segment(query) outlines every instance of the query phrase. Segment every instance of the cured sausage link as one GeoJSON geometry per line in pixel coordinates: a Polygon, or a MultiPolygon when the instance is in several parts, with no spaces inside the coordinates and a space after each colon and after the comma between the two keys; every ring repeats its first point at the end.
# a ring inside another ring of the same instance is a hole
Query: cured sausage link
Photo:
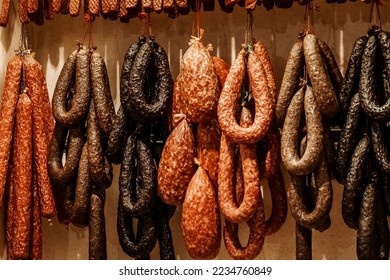
{"type": "Polygon", "coordinates": [[[323,147],[323,131],[321,115],[312,91],[310,87],[306,85],[306,92],[301,88],[295,95],[292,100],[288,109],[283,129],[281,141],[281,154],[282,160],[289,173],[299,176],[302,176],[310,173],[317,167],[323,147]],[[304,106],[306,121],[308,142],[307,143],[307,148],[302,157],[299,157],[297,149],[299,145],[298,142],[299,126],[303,108],[304,106]]]}
{"type": "Polygon", "coordinates": [[[5,80],[0,111],[0,208],[3,204],[3,197],[7,180],[7,170],[9,163],[12,140],[13,136],[14,118],[16,110],[16,106],[19,96],[22,71],[22,61],[20,56],[15,56],[10,59],[7,65],[5,80]]]}
{"type": "Polygon", "coordinates": [[[33,168],[32,161],[33,157],[32,134],[32,118],[33,108],[31,100],[26,93],[20,95],[17,106],[14,141],[14,163],[13,168],[15,169],[14,188],[15,209],[14,210],[14,229],[13,244],[12,248],[13,252],[13,257],[16,259],[26,259],[29,257],[31,214],[31,210],[33,195],[32,183],[33,179],[33,168]]]}

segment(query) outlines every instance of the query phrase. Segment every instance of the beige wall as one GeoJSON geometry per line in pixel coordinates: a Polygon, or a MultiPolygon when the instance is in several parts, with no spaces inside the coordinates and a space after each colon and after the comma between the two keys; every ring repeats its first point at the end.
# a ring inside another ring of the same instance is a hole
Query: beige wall
{"type": "MultiPolygon", "coordinates": [[[[344,72],[354,41],[367,32],[369,15],[369,6],[361,3],[326,4],[321,1],[315,1],[320,7],[320,12],[315,12],[315,29],[319,38],[328,42],[344,72]]],[[[260,6],[254,13],[254,36],[266,44],[273,64],[278,87],[280,84],[289,51],[303,27],[304,7],[295,5],[290,10],[274,9],[268,12],[260,6]]],[[[34,42],[34,49],[37,53],[38,60],[44,65],[50,94],[52,93],[58,76],[65,59],[75,48],[75,40],[82,40],[85,26],[80,18],[71,18],[67,16],[57,16],[54,21],[46,22],[43,27],[30,28],[34,42]]],[[[112,94],[116,107],[119,108],[119,77],[123,58],[126,50],[137,38],[140,33],[140,24],[138,20],[132,20],[128,25],[98,18],[93,25],[93,42],[104,56],[109,72],[112,94]]],[[[202,24],[205,29],[205,43],[213,44],[215,53],[230,63],[244,40],[246,17],[245,10],[236,8],[233,14],[222,13],[218,11],[210,13],[202,13],[202,24]]],[[[348,229],[341,219],[341,206],[342,186],[334,182],[334,199],[331,213],[332,227],[324,233],[313,232],[313,259],[356,259],[355,249],[356,233],[348,229]]],[[[58,224],[55,220],[49,221],[45,220],[43,229],[44,259],[88,259],[88,230],[58,224]]],[[[183,16],[173,20],[161,15],[152,15],[153,31],[158,41],[168,51],[173,77],[177,75],[181,53],[185,53],[191,33],[193,15],[183,16]]],[[[295,225],[290,213],[285,224],[279,232],[266,238],[264,247],[258,259],[295,259],[295,225]]],[[[115,166],[113,184],[107,192],[106,211],[106,221],[108,252],[108,259],[128,259],[127,255],[122,252],[118,240],[116,230],[116,212],[118,193],[119,166],[115,166]]],[[[181,209],[179,208],[171,222],[174,237],[175,249],[178,259],[190,259],[185,249],[180,226],[181,209]]],[[[11,26],[0,31],[3,50],[8,54],[17,46],[16,29],[11,26]]],[[[382,10],[382,19],[385,30],[390,30],[390,2],[382,10]]],[[[218,259],[230,259],[222,243],[218,259]]],[[[5,251],[3,232],[1,229],[0,242],[0,254],[5,251]]],[[[244,241],[248,234],[246,226],[242,226],[240,233],[244,241]]],[[[267,214],[271,206],[267,191],[265,194],[267,214]]],[[[152,253],[152,259],[158,259],[158,245],[152,253]]],[[[0,70],[0,77],[4,77],[4,66],[0,70]]],[[[4,65],[7,57],[1,56],[4,65]]],[[[285,172],[285,180],[287,184],[289,179],[285,172]]]]}

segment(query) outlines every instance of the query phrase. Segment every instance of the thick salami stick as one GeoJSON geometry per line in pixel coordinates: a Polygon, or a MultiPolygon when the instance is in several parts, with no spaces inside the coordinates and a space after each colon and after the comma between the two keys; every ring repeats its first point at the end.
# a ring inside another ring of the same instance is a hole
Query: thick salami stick
{"type": "Polygon", "coordinates": [[[5,81],[2,97],[2,101],[0,111],[0,208],[3,204],[3,198],[7,177],[7,169],[9,164],[11,145],[13,134],[14,120],[20,87],[22,70],[22,61],[20,56],[15,56],[10,59],[7,66],[5,81]]]}
{"type": "Polygon", "coordinates": [[[298,223],[296,223],[296,260],[312,260],[312,230],[302,226],[298,223]]]}
{"type": "Polygon", "coordinates": [[[53,13],[59,13],[61,10],[62,0],[52,0],[51,5],[53,13]]]}
{"type": "Polygon", "coordinates": [[[55,215],[56,211],[55,202],[48,172],[47,161],[49,140],[47,127],[48,123],[45,123],[46,117],[41,105],[44,100],[42,97],[44,93],[43,89],[44,85],[42,83],[43,80],[41,76],[44,75],[42,67],[31,55],[25,57],[24,61],[25,77],[25,82],[28,89],[28,93],[33,105],[33,122],[34,164],[37,175],[37,179],[40,192],[40,199],[42,215],[49,218],[55,215]]]}
{"type": "Polygon", "coordinates": [[[329,117],[333,116],[339,111],[339,107],[336,95],[333,88],[329,75],[325,70],[321,55],[320,48],[316,38],[314,34],[309,34],[304,37],[303,43],[304,55],[306,64],[306,68],[308,72],[316,101],[320,109],[321,113],[329,117]]]}
{"type": "Polygon", "coordinates": [[[218,102],[218,120],[222,130],[231,140],[237,143],[255,143],[265,136],[270,126],[274,110],[272,106],[272,97],[269,89],[267,83],[265,71],[259,59],[254,55],[248,55],[248,70],[249,78],[252,88],[252,92],[255,105],[255,114],[253,124],[246,129],[237,124],[235,117],[235,106],[237,97],[240,90],[245,71],[245,61],[246,53],[243,49],[238,55],[228,74],[226,81],[218,102]]]}
{"type": "Polygon", "coordinates": [[[80,10],[81,6],[81,0],[70,0],[69,3],[69,13],[70,15],[75,17],[79,15],[80,10]]]}
{"type": "Polygon", "coordinates": [[[92,91],[92,95],[98,123],[100,131],[103,137],[108,137],[111,129],[112,129],[113,118],[115,115],[115,111],[113,101],[111,96],[110,87],[108,79],[106,66],[102,56],[98,52],[94,51],[91,56],[90,69],[92,91]]]}
{"type": "Polygon", "coordinates": [[[23,23],[29,23],[30,21],[30,17],[28,13],[28,1],[26,0],[20,0],[19,3],[18,12],[19,16],[19,20],[23,23]]]}
{"type": "Polygon", "coordinates": [[[194,160],[195,150],[194,137],[190,127],[189,126],[186,119],[183,119],[179,125],[175,128],[169,136],[164,146],[161,157],[158,170],[158,193],[161,199],[167,204],[174,205],[178,205],[184,202],[184,198],[187,187],[195,171],[194,160]]]}
{"type": "Polygon", "coordinates": [[[33,195],[32,183],[33,181],[33,167],[32,162],[33,156],[32,135],[32,115],[33,109],[31,100],[26,93],[20,95],[17,105],[14,138],[14,159],[13,168],[15,169],[14,188],[13,193],[14,191],[15,206],[13,218],[14,218],[14,232],[12,249],[13,251],[13,257],[16,259],[27,259],[29,256],[30,236],[31,210],[33,195]]]}
{"type": "Polygon", "coordinates": [[[203,168],[200,165],[188,185],[183,205],[182,216],[182,226],[183,236],[187,250],[192,258],[197,259],[212,259],[216,257],[219,251],[221,238],[221,230],[220,217],[216,195],[214,188],[207,174],[203,168]]]}
{"type": "Polygon", "coordinates": [[[291,100],[293,96],[299,89],[300,77],[303,70],[304,63],[303,46],[303,42],[300,38],[293,46],[288,57],[285,69],[277,102],[275,111],[276,113],[276,122],[278,127],[282,129],[287,110],[291,100]]]}
{"type": "Polygon", "coordinates": [[[348,170],[346,179],[344,187],[342,203],[342,215],[343,219],[347,226],[353,229],[358,229],[359,213],[359,208],[361,204],[362,195],[364,190],[365,171],[366,171],[370,153],[370,140],[368,136],[364,136],[357,144],[353,153],[351,157],[351,162],[348,170]]]}
{"type": "Polygon", "coordinates": [[[13,153],[10,161],[10,165],[8,169],[8,173],[6,185],[7,189],[6,196],[7,201],[6,210],[6,236],[5,234],[7,245],[7,259],[11,260],[14,259],[13,249],[14,237],[14,227],[15,197],[15,191],[14,193],[15,185],[15,169],[13,169],[13,153]]]}
{"type": "Polygon", "coordinates": [[[214,65],[215,72],[217,76],[219,83],[221,89],[222,89],[225,83],[227,76],[229,72],[229,65],[222,59],[218,57],[214,56],[212,56],[212,60],[214,65]]]}
{"type": "MultiPolygon", "coordinates": [[[[175,253],[173,245],[173,241],[171,229],[169,223],[169,219],[172,217],[169,215],[170,207],[173,207],[165,204],[158,198],[154,206],[154,211],[156,216],[156,220],[158,233],[158,239],[160,250],[160,260],[175,260],[175,253]]],[[[174,207],[174,211],[175,209],[177,207],[174,207]]]]}
{"type": "Polygon", "coordinates": [[[383,125],[381,123],[373,121],[371,124],[371,141],[375,158],[378,164],[378,165],[382,170],[384,172],[388,174],[390,173],[390,161],[387,144],[386,139],[385,129],[383,125]]]}
{"type": "Polygon", "coordinates": [[[72,53],[67,60],[62,69],[55,88],[52,101],[53,113],[55,120],[68,127],[72,127],[81,121],[87,114],[90,101],[90,61],[88,51],[81,49],[72,53]],[[73,75],[75,75],[75,94],[73,98],[73,105],[70,110],[66,110],[67,96],[70,84],[72,83],[73,75]]]}
{"type": "Polygon", "coordinates": [[[312,91],[310,87],[306,86],[305,92],[302,88],[296,93],[291,102],[287,112],[282,134],[281,143],[281,157],[283,162],[290,174],[301,176],[308,174],[314,170],[317,167],[323,147],[323,131],[321,115],[312,91]],[[302,157],[299,157],[298,150],[299,143],[298,139],[301,115],[302,115],[303,107],[305,112],[308,140],[307,147],[308,147],[302,157]]]}
{"type": "Polygon", "coordinates": [[[91,197],[91,201],[89,217],[89,260],[106,260],[107,258],[106,238],[105,221],[104,211],[105,197],[105,191],[100,188],[94,188],[91,197]]]}

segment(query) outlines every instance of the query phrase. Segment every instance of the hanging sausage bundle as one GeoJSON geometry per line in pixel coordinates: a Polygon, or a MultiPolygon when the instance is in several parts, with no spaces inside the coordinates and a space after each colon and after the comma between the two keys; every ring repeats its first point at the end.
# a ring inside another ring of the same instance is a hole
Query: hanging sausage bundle
{"type": "Polygon", "coordinates": [[[89,259],[107,259],[104,209],[105,197],[105,189],[111,185],[112,179],[112,166],[107,157],[107,143],[112,124],[112,120],[115,114],[105,63],[100,54],[93,48],[88,49],[79,44],[78,48],[69,56],[62,69],[55,88],[52,101],[53,115],[56,121],[53,138],[50,144],[48,165],[50,177],[54,185],[56,202],[59,222],[67,224],[70,222],[79,227],[89,226],[89,259]],[[62,163],[63,152],[65,156],[65,164],[62,163]]]}
{"type": "MultiPolygon", "coordinates": [[[[259,254],[263,247],[265,236],[277,232],[283,224],[286,218],[287,212],[286,192],[279,165],[280,161],[279,153],[280,137],[274,122],[274,114],[277,95],[273,72],[268,53],[264,44],[260,41],[254,41],[250,32],[247,36],[251,41],[238,54],[236,59],[229,72],[218,103],[218,120],[222,131],[218,177],[218,200],[221,211],[225,215],[224,238],[225,246],[229,254],[235,259],[253,259],[259,254]],[[268,220],[265,219],[264,205],[260,179],[267,179],[272,201],[272,212],[268,220]],[[243,248],[238,237],[239,224],[246,222],[250,230],[248,244],[243,248]]],[[[249,12],[248,19],[253,20],[249,12]]]]}
{"type": "Polygon", "coordinates": [[[389,259],[389,228],[386,216],[390,216],[390,209],[389,160],[390,156],[388,150],[390,146],[388,126],[390,119],[390,34],[379,27],[374,26],[366,35],[357,39],[350,57],[340,97],[341,105],[345,110],[343,117],[345,121],[342,130],[336,156],[336,168],[337,180],[344,185],[342,204],[342,217],[347,226],[357,231],[356,251],[358,259],[389,259]]]}
{"type": "MultiPolygon", "coordinates": [[[[281,149],[282,161],[291,177],[291,183],[288,188],[288,203],[292,214],[296,222],[296,259],[312,259],[311,244],[311,230],[315,229],[322,232],[329,228],[331,224],[329,214],[332,203],[332,188],[331,181],[334,153],[334,145],[331,133],[330,125],[338,121],[339,113],[338,97],[343,78],[334,57],[326,43],[317,38],[311,31],[310,21],[308,20],[308,30],[298,38],[292,49],[288,58],[276,107],[276,118],[278,126],[282,128],[281,149]]],[[[312,7],[308,6],[307,14],[312,11],[312,7]]]]}
{"type": "MultiPolygon", "coordinates": [[[[42,259],[42,224],[41,217],[51,218],[57,213],[47,168],[47,153],[54,126],[43,68],[34,58],[34,53],[22,46],[21,51],[10,59],[7,68],[0,112],[0,148],[0,205],[6,207],[6,230],[7,252],[8,259],[42,259]]],[[[22,34],[28,32],[24,28],[22,34]]]]}
{"type": "Polygon", "coordinates": [[[119,188],[120,194],[118,203],[117,228],[121,247],[130,257],[138,259],[150,259],[149,255],[158,239],[161,259],[175,259],[174,250],[169,222],[176,209],[165,204],[157,197],[157,168],[161,154],[161,146],[165,141],[167,133],[167,114],[172,98],[172,90],[173,82],[171,77],[167,55],[162,47],[156,43],[153,35],[148,38],[141,36],[138,41],[131,46],[126,53],[122,68],[120,89],[121,105],[117,114],[109,137],[108,148],[109,155],[113,162],[121,164],[119,180],[119,188]],[[133,232],[133,221],[137,221],[137,233],[133,232]]]}

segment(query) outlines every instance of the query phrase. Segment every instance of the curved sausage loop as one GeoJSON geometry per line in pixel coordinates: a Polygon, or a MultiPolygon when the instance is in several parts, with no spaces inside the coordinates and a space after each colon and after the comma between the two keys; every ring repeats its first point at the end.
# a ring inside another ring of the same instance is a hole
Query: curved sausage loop
{"type": "Polygon", "coordinates": [[[154,204],[155,194],[157,190],[157,172],[153,157],[147,139],[136,131],[127,138],[124,149],[124,153],[121,167],[119,180],[120,196],[120,203],[126,214],[132,217],[138,217],[149,211],[154,204]]]}
{"type": "Polygon", "coordinates": [[[266,73],[260,59],[254,54],[247,54],[245,50],[241,50],[230,70],[224,86],[219,98],[217,111],[218,115],[218,120],[222,130],[227,137],[236,143],[255,143],[264,137],[268,131],[272,121],[274,110],[273,105],[273,98],[267,83],[266,73]],[[253,122],[249,127],[242,127],[236,122],[235,115],[235,108],[236,100],[239,96],[240,91],[245,72],[245,59],[248,58],[247,68],[250,82],[252,89],[252,94],[255,106],[255,114],[253,122]]]}
{"type": "Polygon", "coordinates": [[[157,240],[158,235],[155,220],[151,212],[146,213],[142,216],[138,218],[137,231],[136,235],[134,234],[133,227],[133,218],[125,214],[124,210],[119,203],[118,208],[117,228],[119,240],[122,250],[132,258],[141,258],[150,253],[153,249],[157,240]]]}
{"type": "MultiPolygon", "coordinates": [[[[245,185],[243,202],[238,207],[234,201],[233,171],[234,169],[234,148],[233,144],[223,132],[221,138],[220,155],[218,177],[218,200],[220,208],[226,219],[233,223],[239,223],[247,221],[252,216],[256,210],[261,196],[260,189],[260,177],[256,154],[256,147],[252,144],[240,144],[239,150],[243,168],[245,185]]],[[[241,121],[244,126],[251,122],[250,110],[243,108],[241,121]]]]}
{"type": "MultiPolygon", "coordinates": [[[[129,89],[127,101],[124,108],[131,118],[138,121],[145,122],[162,118],[166,113],[168,109],[168,105],[172,99],[173,81],[170,72],[167,55],[162,47],[156,43],[152,42],[149,43],[151,50],[145,53],[143,57],[136,57],[132,71],[130,72],[129,89]],[[154,97],[151,103],[147,103],[144,91],[144,82],[150,63],[154,63],[154,70],[156,73],[156,79],[155,83],[150,85],[154,93],[154,97]],[[138,60],[144,61],[145,65],[140,66],[138,60]],[[133,109],[129,111],[130,107],[133,109]]],[[[146,47],[147,43],[140,48],[140,53],[146,47]]]]}
{"type": "Polygon", "coordinates": [[[86,115],[88,111],[90,100],[90,59],[89,52],[83,48],[79,50],[75,51],[70,55],[63,68],[57,81],[53,96],[52,104],[54,119],[69,128],[72,127],[81,121],[86,115]],[[75,92],[73,105],[70,110],[66,110],[67,98],[67,93],[74,78],[75,84],[75,92]]]}
{"type": "Polygon", "coordinates": [[[328,173],[326,159],[323,151],[321,154],[320,162],[313,175],[317,186],[318,195],[317,195],[314,209],[310,212],[308,211],[302,196],[303,191],[306,185],[304,177],[293,175],[291,178],[291,183],[287,193],[288,197],[288,203],[292,214],[297,223],[309,229],[315,228],[323,224],[323,222],[329,214],[331,207],[333,194],[332,187],[328,173]]]}
{"type": "Polygon", "coordinates": [[[359,87],[361,109],[372,119],[380,121],[390,121],[390,97],[386,100],[385,104],[379,106],[377,99],[378,92],[377,77],[375,69],[379,50],[378,41],[375,35],[371,35],[369,38],[364,50],[362,61],[361,73],[359,87]]]}
{"type": "Polygon", "coordinates": [[[275,176],[279,169],[281,159],[280,156],[280,135],[279,130],[273,124],[268,133],[264,139],[257,144],[257,153],[260,172],[264,178],[270,179],[275,176]]]}
{"type": "Polygon", "coordinates": [[[304,93],[304,88],[300,88],[293,98],[288,109],[282,133],[281,142],[281,158],[289,173],[293,175],[300,176],[306,175],[312,172],[318,165],[323,147],[323,131],[321,115],[312,91],[310,86],[306,85],[306,89],[304,93]],[[300,125],[300,121],[303,109],[305,112],[307,131],[307,148],[302,157],[299,157],[298,150],[299,145],[298,140],[300,125]]]}

